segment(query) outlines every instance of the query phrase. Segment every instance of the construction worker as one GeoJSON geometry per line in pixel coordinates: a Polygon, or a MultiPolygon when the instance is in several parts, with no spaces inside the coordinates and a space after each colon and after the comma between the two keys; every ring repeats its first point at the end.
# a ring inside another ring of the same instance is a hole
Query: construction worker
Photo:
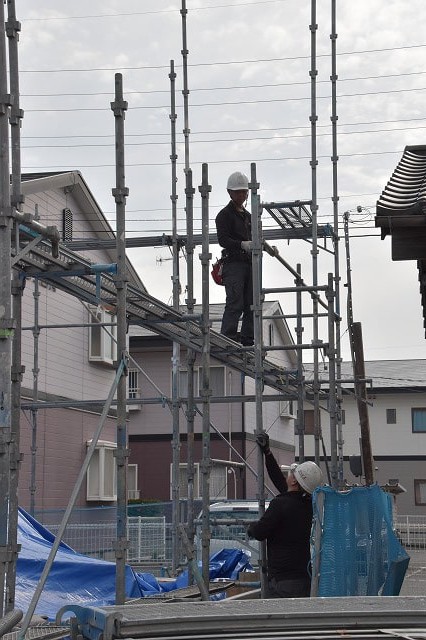
{"type": "Polygon", "coordinates": [[[227,190],[231,200],[218,214],[216,218],[217,237],[220,245],[223,249],[222,254],[224,259],[222,275],[226,293],[226,302],[221,327],[221,333],[245,346],[253,346],[253,313],[251,308],[253,303],[252,264],[251,216],[244,206],[248,196],[248,179],[246,175],[238,171],[230,175],[227,182],[227,190]],[[242,315],[241,332],[238,336],[238,324],[242,315]]]}
{"type": "Polygon", "coordinates": [[[310,597],[310,538],[312,523],[312,500],[311,495],[316,488],[322,484],[322,472],[314,462],[310,461],[292,465],[286,480],[280,471],[282,481],[276,473],[279,468],[269,447],[269,437],[264,433],[257,436],[257,441],[265,456],[267,467],[273,470],[271,479],[281,492],[270,503],[262,518],[248,526],[248,536],[260,541],[266,540],[267,547],[268,598],[310,597]]]}

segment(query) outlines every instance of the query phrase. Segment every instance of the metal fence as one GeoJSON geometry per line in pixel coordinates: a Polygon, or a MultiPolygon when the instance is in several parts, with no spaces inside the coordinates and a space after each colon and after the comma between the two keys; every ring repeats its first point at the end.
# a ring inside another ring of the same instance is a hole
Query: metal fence
{"type": "Polygon", "coordinates": [[[426,516],[406,516],[398,515],[395,519],[395,523],[394,523],[396,532],[401,543],[408,549],[426,549],[426,516]]]}
{"type": "MultiPolygon", "coordinates": [[[[133,516],[128,518],[128,535],[129,541],[128,562],[133,565],[167,565],[171,563],[172,533],[172,525],[166,522],[166,518],[162,516],[151,517],[133,516]]],[[[85,555],[111,561],[115,560],[113,543],[116,538],[116,522],[91,522],[91,524],[77,523],[68,524],[64,535],[63,541],[76,551],[85,555]]],[[[397,535],[404,547],[408,549],[426,550],[426,516],[404,516],[400,515],[395,518],[395,528],[397,535]]],[[[218,542],[224,547],[244,547],[244,543],[235,534],[232,527],[222,525],[220,535],[213,536],[213,551],[217,551],[218,542]]],[[[59,528],[58,524],[46,525],[52,533],[56,534],[59,528]]],[[[213,533],[218,528],[213,527],[213,533]]]]}
{"type": "MultiPolygon", "coordinates": [[[[142,564],[146,562],[166,561],[169,555],[167,551],[169,546],[167,531],[170,527],[166,523],[165,517],[128,517],[128,536],[129,540],[128,557],[128,562],[132,564],[142,564]]],[[[63,537],[63,541],[78,553],[88,556],[111,561],[115,559],[113,543],[117,536],[115,523],[109,522],[78,524],[68,524],[63,537]]],[[[49,525],[49,529],[55,536],[59,528],[59,525],[49,525]]]]}

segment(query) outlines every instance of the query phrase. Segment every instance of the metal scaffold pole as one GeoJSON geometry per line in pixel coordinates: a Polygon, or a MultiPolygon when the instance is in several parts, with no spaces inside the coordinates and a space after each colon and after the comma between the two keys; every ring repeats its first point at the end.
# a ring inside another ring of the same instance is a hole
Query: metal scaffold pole
{"type": "MultiPolygon", "coordinates": [[[[187,282],[187,295],[185,300],[188,314],[193,315],[195,302],[194,295],[194,271],[193,264],[194,256],[193,205],[194,193],[192,172],[190,168],[189,147],[189,137],[190,133],[189,122],[189,96],[188,73],[187,20],[188,11],[186,7],[186,0],[181,1],[182,45],[183,103],[184,122],[183,126],[184,142],[184,164],[186,204],[185,208],[186,218],[186,231],[187,235],[186,244],[187,282]]],[[[195,467],[194,462],[194,422],[196,410],[194,399],[194,368],[196,353],[188,347],[186,356],[187,372],[187,399],[186,408],[187,430],[187,472],[188,494],[188,515],[187,519],[189,523],[189,511],[193,514],[194,484],[195,467]]],[[[188,532],[188,539],[192,542],[194,530],[190,528],[188,532]]],[[[193,528],[193,517],[189,526],[193,528]]]]}
{"type": "MultiPolygon", "coordinates": [[[[303,350],[299,348],[297,351],[297,413],[296,428],[298,436],[298,451],[299,461],[303,462],[305,458],[304,437],[305,433],[304,416],[304,394],[303,363],[303,350]]],[[[297,263],[296,267],[297,275],[295,278],[295,285],[298,289],[296,293],[296,337],[297,345],[300,346],[303,342],[303,322],[302,315],[303,311],[302,302],[302,293],[300,289],[303,283],[301,272],[301,265],[297,263]]]]}
{"type": "MultiPolygon", "coordinates": [[[[331,0],[331,57],[332,69],[331,74],[332,96],[331,114],[332,132],[332,171],[333,193],[332,200],[333,204],[334,256],[334,273],[335,307],[336,314],[335,319],[336,376],[337,380],[341,380],[341,341],[340,337],[341,329],[340,277],[339,230],[338,225],[339,221],[338,172],[337,127],[337,78],[338,80],[336,61],[337,57],[336,50],[337,33],[336,28],[336,0],[331,0]]],[[[341,410],[342,404],[342,386],[338,384],[336,390],[336,418],[338,463],[337,468],[338,484],[343,486],[343,440],[341,410]]]]}
{"type": "Polygon", "coordinates": [[[208,588],[209,580],[209,564],[210,546],[209,541],[210,537],[209,524],[210,480],[210,470],[211,466],[210,453],[210,398],[211,394],[210,381],[210,332],[209,303],[209,266],[211,256],[209,252],[209,194],[212,188],[208,183],[208,164],[202,164],[202,183],[199,189],[202,200],[202,234],[203,240],[200,258],[202,265],[202,319],[201,323],[202,335],[202,381],[200,393],[202,400],[202,488],[203,502],[202,525],[202,570],[203,582],[208,588]]]}
{"type": "MultiPolygon", "coordinates": [[[[16,568],[17,558],[20,547],[17,542],[18,518],[18,486],[20,458],[20,423],[21,383],[24,370],[22,363],[22,297],[26,279],[19,272],[15,271],[12,280],[12,301],[13,317],[16,322],[12,347],[12,404],[10,450],[10,498],[9,521],[9,548],[11,555],[11,561],[8,568],[6,612],[13,611],[15,598],[16,568]]],[[[15,5],[14,0],[8,0],[8,20],[6,24],[6,29],[9,45],[10,88],[12,97],[10,115],[11,139],[12,181],[11,206],[17,210],[21,208],[23,200],[21,188],[20,130],[23,114],[19,107],[18,39],[21,24],[16,20],[15,5]]],[[[19,224],[15,221],[14,232],[16,248],[19,252],[19,224]]]]}
{"type": "MultiPolygon", "coordinates": [[[[125,244],[125,212],[126,198],[129,192],[125,184],[124,141],[124,121],[127,108],[127,102],[123,100],[122,74],[116,73],[115,78],[115,100],[110,104],[115,120],[116,159],[116,185],[112,192],[116,205],[116,226],[117,230],[116,243],[117,274],[115,280],[117,295],[117,371],[121,362],[128,363],[127,342],[127,317],[126,308],[127,286],[127,274],[125,244]]],[[[117,393],[117,447],[116,451],[117,475],[117,539],[115,545],[116,569],[116,604],[125,604],[125,587],[126,556],[128,547],[127,528],[127,469],[128,451],[126,415],[126,371],[123,372],[118,382],[117,393]]]]}
{"type": "MultiPolygon", "coordinates": [[[[263,422],[262,399],[264,387],[263,372],[263,363],[264,353],[263,349],[262,306],[263,302],[262,281],[262,246],[260,212],[261,214],[260,199],[258,193],[259,183],[257,182],[256,165],[252,162],[251,167],[250,187],[251,192],[252,229],[253,251],[253,305],[254,327],[255,375],[255,412],[256,420],[255,427],[257,435],[263,431],[263,422]]],[[[258,448],[257,452],[258,458],[258,485],[259,515],[262,516],[265,511],[264,470],[263,452],[258,448]]],[[[266,546],[264,541],[261,545],[260,569],[261,591],[262,597],[266,597],[266,546]]]]}
{"type": "Polygon", "coordinates": [[[6,613],[9,595],[6,579],[9,574],[9,564],[14,557],[9,546],[9,520],[10,498],[9,469],[11,426],[11,349],[15,323],[12,317],[11,300],[11,230],[13,218],[10,203],[9,137],[9,127],[8,123],[10,100],[8,93],[5,30],[4,3],[0,3],[0,113],[0,254],[2,262],[2,267],[0,271],[0,563],[1,569],[0,592],[0,618],[6,613]]]}
{"type": "MultiPolygon", "coordinates": [[[[177,342],[173,342],[172,353],[172,446],[172,519],[173,523],[172,530],[172,570],[175,571],[179,560],[179,537],[178,533],[179,515],[180,480],[180,430],[179,426],[180,398],[179,384],[180,366],[180,346],[177,342]]],[[[176,74],[174,70],[174,63],[173,59],[170,63],[170,86],[171,108],[170,116],[171,126],[171,166],[172,180],[171,191],[172,213],[172,257],[173,263],[172,286],[173,308],[179,310],[180,281],[179,276],[179,247],[177,235],[177,180],[176,163],[177,159],[176,146],[176,126],[175,87],[176,74]]]]}
{"type": "MultiPolygon", "coordinates": [[[[311,174],[312,246],[311,252],[312,258],[312,283],[315,289],[318,285],[318,268],[317,221],[318,206],[317,201],[317,122],[318,118],[316,108],[317,108],[316,85],[318,71],[316,67],[316,39],[318,26],[316,22],[316,0],[311,0],[311,22],[310,26],[311,36],[311,68],[310,72],[311,82],[311,113],[310,117],[311,129],[311,174]]],[[[313,316],[312,327],[313,335],[312,342],[314,347],[313,352],[313,388],[315,461],[319,464],[320,454],[320,441],[321,437],[320,414],[319,391],[319,378],[318,374],[319,362],[319,353],[316,347],[318,344],[318,301],[315,295],[312,299],[312,306],[313,316]]]]}

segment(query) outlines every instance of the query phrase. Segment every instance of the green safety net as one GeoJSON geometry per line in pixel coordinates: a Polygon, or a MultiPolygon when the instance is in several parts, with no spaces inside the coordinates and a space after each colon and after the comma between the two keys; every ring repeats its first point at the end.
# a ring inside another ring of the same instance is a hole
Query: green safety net
{"type": "Polygon", "coordinates": [[[317,596],[357,596],[398,595],[409,563],[409,557],[393,530],[392,497],[375,484],[367,487],[355,487],[345,492],[333,490],[329,487],[321,487],[313,494],[314,520],[312,535],[312,558],[313,580],[318,581],[317,596]]]}

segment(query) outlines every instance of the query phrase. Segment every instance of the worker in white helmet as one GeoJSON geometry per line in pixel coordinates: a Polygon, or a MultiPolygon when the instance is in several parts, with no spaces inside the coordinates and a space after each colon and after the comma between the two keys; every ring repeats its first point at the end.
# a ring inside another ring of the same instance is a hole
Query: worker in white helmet
{"type": "Polygon", "coordinates": [[[266,433],[261,433],[256,439],[265,456],[268,471],[272,480],[280,490],[280,494],[273,499],[261,519],[250,524],[248,528],[248,536],[260,541],[266,540],[267,548],[268,597],[274,598],[289,597],[310,597],[310,538],[312,523],[312,494],[316,488],[322,484],[322,471],[313,461],[307,461],[291,466],[286,480],[281,473],[281,480],[276,479],[279,467],[269,447],[269,439],[266,433]]]}
{"type": "Polygon", "coordinates": [[[227,189],[231,201],[217,214],[216,223],[218,242],[223,249],[222,254],[224,259],[222,277],[226,293],[226,302],[221,327],[221,333],[245,346],[253,346],[253,313],[251,309],[253,302],[252,265],[251,215],[244,206],[248,196],[248,179],[246,175],[238,171],[228,176],[227,189]],[[242,316],[241,333],[238,336],[238,323],[242,316]]]}

